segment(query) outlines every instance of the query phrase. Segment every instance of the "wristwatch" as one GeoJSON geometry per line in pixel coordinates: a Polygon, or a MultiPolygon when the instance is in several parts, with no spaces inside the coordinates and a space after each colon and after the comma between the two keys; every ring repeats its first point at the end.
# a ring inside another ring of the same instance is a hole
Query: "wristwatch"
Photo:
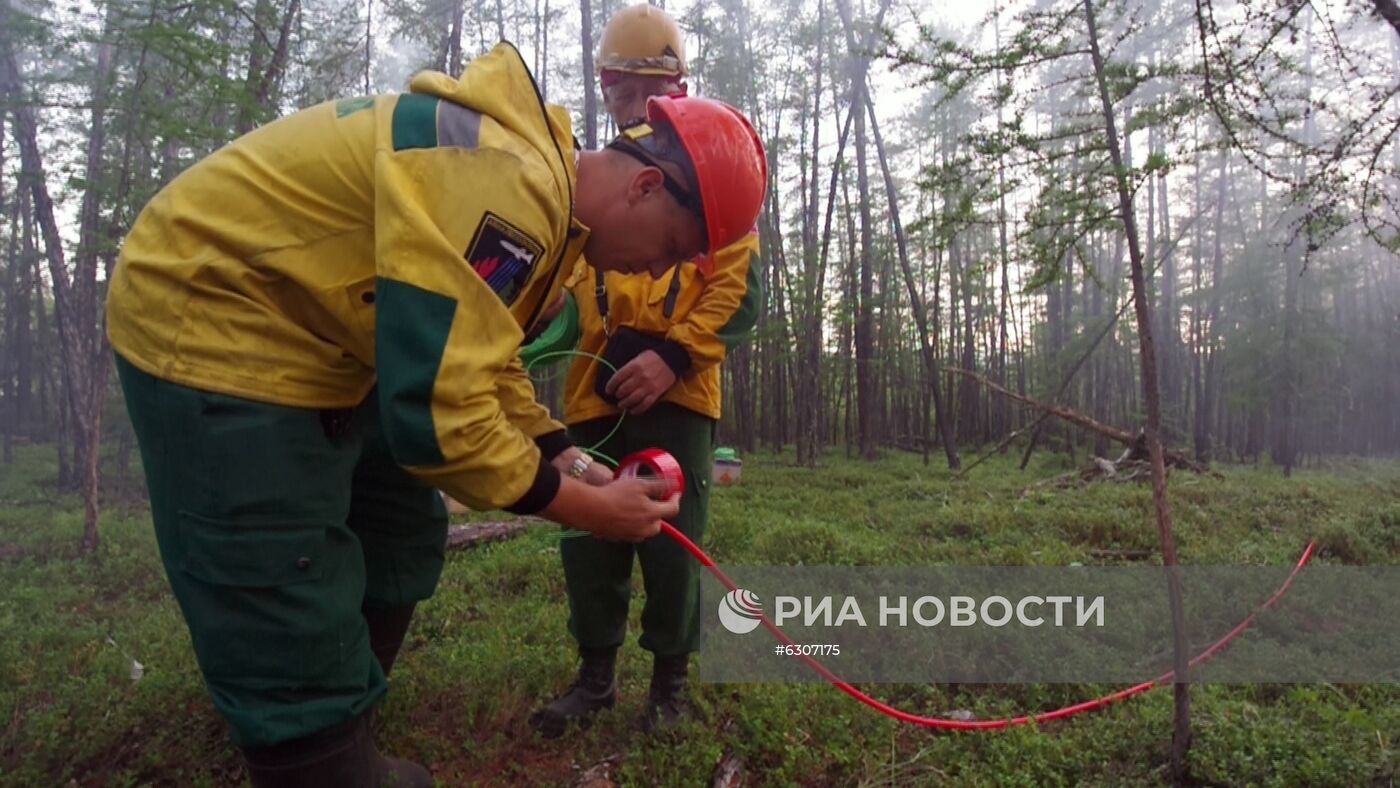
{"type": "Polygon", "coordinates": [[[580,453],[572,462],[567,471],[568,475],[573,478],[577,479],[582,477],[592,463],[591,458],[586,454],[580,453]]]}

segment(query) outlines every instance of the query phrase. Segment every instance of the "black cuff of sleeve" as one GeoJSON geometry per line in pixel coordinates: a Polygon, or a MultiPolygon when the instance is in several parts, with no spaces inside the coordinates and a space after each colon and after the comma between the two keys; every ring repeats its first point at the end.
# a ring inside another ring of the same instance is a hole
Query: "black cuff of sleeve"
{"type": "Polygon", "coordinates": [[[540,450],[545,461],[551,461],[573,445],[569,439],[565,430],[560,429],[534,437],[534,441],[540,450]]]}
{"type": "Polygon", "coordinates": [[[681,344],[671,341],[665,341],[655,350],[671,370],[678,376],[688,371],[692,363],[688,352],[681,344]]]}
{"type": "Polygon", "coordinates": [[[541,457],[533,482],[524,495],[514,504],[503,508],[510,513],[521,515],[535,514],[550,504],[557,494],[561,485],[561,475],[548,461],[541,457]]]}

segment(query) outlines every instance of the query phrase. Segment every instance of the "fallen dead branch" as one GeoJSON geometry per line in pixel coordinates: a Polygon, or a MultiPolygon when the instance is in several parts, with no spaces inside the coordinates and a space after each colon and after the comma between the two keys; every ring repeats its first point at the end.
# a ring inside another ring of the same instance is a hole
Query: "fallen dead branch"
{"type": "MultiPolygon", "coordinates": [[[[1117,461],[1111,462],[1095,457],[1095,467],[1082,472],[1088,474],[1096,473],[1116,477],[1133,470],[1119,466],[1126,460],[1139,460],[1147,464],[1147,454],[1144,434],[1131,432],[1103,423],[1064,405],[1044,403],[1009,390],[972,371],[948,367],[946,371],[967,377],[977,381],[996,393],[1062,419],[1082,428],[1103,435],[1109,439],[1129,447],[1129,451],[1117,461]],[[1107,463],[1114,466],[1111,471],[1101,463],[1107,463]]],[[[1197,473],[1210,473],[1209,469],[1178,451],[1164,449],[1164,459],[1167,466],[1181,468],[1197,473]]]]}
{"type": "Polygon", "coordinates": [[[446,545],[448,550],[472,548],[488,543],[506,541],[519,536],[528,527],[528,523],[522,520],[476,523],[453,526],[449,528],[446,545]]]}
{"type": "Polygon", "coordinates": [[[1156,555],[1155,551],[1148,549],[1095,549],[1090,551],[1090,555],[1096,558],[1102,559],[1119,560],[1146,560],[1156,555]]]}

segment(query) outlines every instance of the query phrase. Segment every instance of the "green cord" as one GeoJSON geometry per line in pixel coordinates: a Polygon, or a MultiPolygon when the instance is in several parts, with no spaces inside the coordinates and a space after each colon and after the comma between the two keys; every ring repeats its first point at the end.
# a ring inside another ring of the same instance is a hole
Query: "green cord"
{"type": "MultiPolygon", "coordinates": [[[[530,361],[526,366],[526,372],[531,371],[534,367],[554,358],[572,356],[590,358],[607,367],[615,374],[619,371],[614,365],[598,355],[574,349],[545,352],[530,361]]],[[[581,447],[583,451],[605,462],[614,468],[618,466],[618,461],[601,452],[598,448],[607,443],[620,429],[626,413],[620,409],[618,419],[611,431],[591,447],[581,447]]]]}
{"type": "MultiPolygon", "coordinates": [[[[543,353],[532,359],[526,366],[527,372],[551,359],[567,356],[590,358],[612,370],[615,375],[618,371],[616,367],[598,355],[574,349],[567,349],[543,353]]],[[[619,409],[618,419],[611,431],[591,447],[580,447],[583,451],[601,460],[615,469],[620,462],[597,449],[606,444],[621,428],[626,412],[619,409]]],[[[581,537],[591,535],[586,531],[563,528],[559,534],[560,539],[581,537]]]]}

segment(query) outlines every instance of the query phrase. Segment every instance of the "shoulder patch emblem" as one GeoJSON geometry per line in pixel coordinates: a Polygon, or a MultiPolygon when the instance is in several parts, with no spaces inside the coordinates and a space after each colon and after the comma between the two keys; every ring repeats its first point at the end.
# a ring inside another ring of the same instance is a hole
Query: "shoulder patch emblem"
{"type": "Polygon", "coordinates": [[[343,118],[361,111],[369,109],[373,107],[375,100],[375,96],[362,96],[343,99],[337,102],[335,106],[336,114],[337,118],[343,118]]]}
{"type": "Polygon", "coordinates": [[[474,235],[465,255],[466,261],[507,306],[511,305],[523,289],[537,262],[543,254],[544,247],[515,226],[491,212],[486,212],[474,235]]]}

